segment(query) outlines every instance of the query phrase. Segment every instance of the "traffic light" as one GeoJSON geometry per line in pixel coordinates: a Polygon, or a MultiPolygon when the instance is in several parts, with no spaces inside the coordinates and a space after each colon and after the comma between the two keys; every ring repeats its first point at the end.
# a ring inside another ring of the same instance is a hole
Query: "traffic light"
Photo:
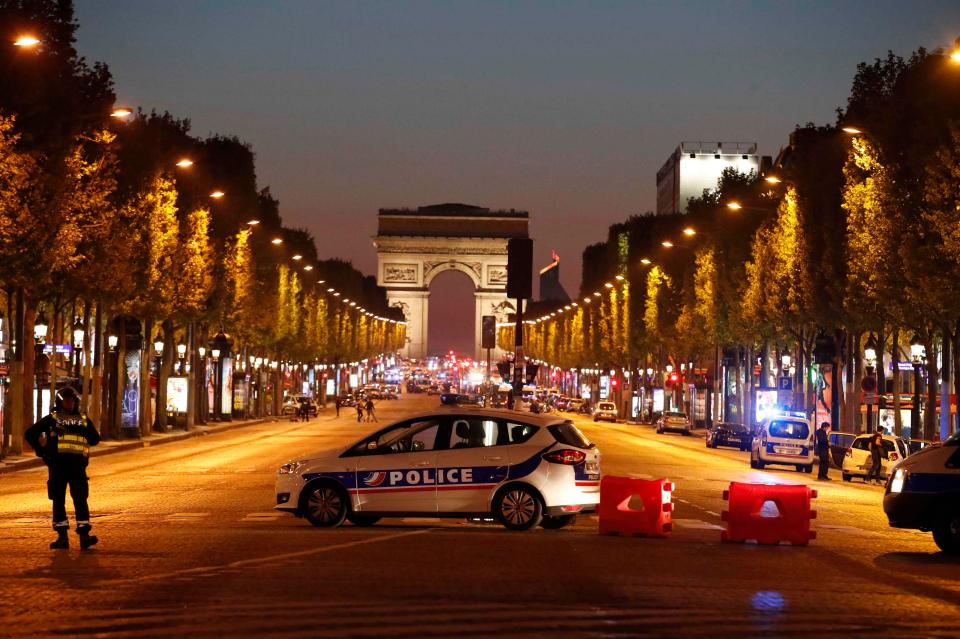
{"type": "Polygon", "coordinates": [[[675,372],[671,372],[668,377],[668,381],[669,385],[673,386],[679,382],[679,374],[675,372]]]}
{"type": "Polygon", "coordinates": [[[611,387],[616,388],[618,384],[618,380],[616,378],[612,378],[610,382],[611,386],[611,387]]]}
{"type": "Polygon", "coordinates": [[[496,347],[496,317],[491,315],[489,316],[482,316],[481,347],[485,349],[492,349],[496,347]]]}
{"type": "Polygon", "coordinates": [[[507,288],[507,297],[515,299],[528,299],[532,297],[532,278],[533,240],[529,238],[513,238],[508,241],[507,288]]]}

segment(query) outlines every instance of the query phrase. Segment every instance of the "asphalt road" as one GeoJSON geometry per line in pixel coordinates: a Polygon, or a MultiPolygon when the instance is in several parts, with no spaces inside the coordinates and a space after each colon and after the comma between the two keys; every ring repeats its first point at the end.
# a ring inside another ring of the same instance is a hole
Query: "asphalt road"
{"type": "MultiPolygon", "coordinates": [[[[90,468],[93,522],[102,543],[90,551],[69,550],[52,552],[44,468],[0,474],[0,636],[93,636],[448,637],[516,636],[607,637],[654,636],[685,637],[772,636],[960,637],[960,561],[940,554],[928,534],[890,529],[881,510],[881,488],[838,481],[823,483],[791,470],[750,470],[745,452],[706,449],[702,438],[655,434],[649,427],[576,421],[601,450],[603,474],[670,478],[676,485],[673,535],[665,540],[599,536],[596,517],[582,515],[574,526],[557,531],[510,532],[497,525],[452,520],[386,519],[372,528],[315,529],[306,522],[272,510],[275,467],[300,453],[348,442],[373,429],[345,413],[339,420],[325,415],[306,424],[272,422],[210,436],[92,459],[90,468]],[[720,543],[722,492],[730,481],[812,483],[821,493],[815,503],[818,538],[805,547],[720,543]]],[[[380,422],[438,404],[436,397],[404,396],[400,401],[379,403],[380,422]]]]}

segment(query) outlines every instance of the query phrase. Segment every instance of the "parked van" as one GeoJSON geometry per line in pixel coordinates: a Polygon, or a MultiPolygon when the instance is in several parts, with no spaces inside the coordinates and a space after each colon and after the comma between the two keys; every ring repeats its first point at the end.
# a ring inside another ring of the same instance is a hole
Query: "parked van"
{"type": "Polygon", "coordinates": [[[939,445],[927,446],[903,460],[896,466],[886,485],[884,500],[884,510],[892,527],[932,531],[935,543],[945,553],[960,554],[960,431],[939,445]]]}
{"type": "Polygon", "coordinates": [[[768,464],[776,464],[793,466],[799,471],[812,473],[814,461],[813,430],[810,423],[806,418],[787,415],[773,415],[764,419],[757,427],[752,442],[750,464],[752,468],[761,469],[768,464]]]}

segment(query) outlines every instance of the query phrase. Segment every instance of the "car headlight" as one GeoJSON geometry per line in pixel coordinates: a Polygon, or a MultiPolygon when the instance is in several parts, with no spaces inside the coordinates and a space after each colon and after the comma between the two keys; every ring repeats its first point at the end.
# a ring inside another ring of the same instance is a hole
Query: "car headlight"
{"type": "Polygon", "coordinates": [[[278,470],[278,474],[295,474],[303,464],[305,462],[299,461],[292,461],[294,462],[289,462],[280,466],[278,470]]]}
{"type": "Polygon", "coordinates": [[[908,473],[905,469],[897,468],[890,483],[890,493],[901,493],[908,475],[908,473]]]}

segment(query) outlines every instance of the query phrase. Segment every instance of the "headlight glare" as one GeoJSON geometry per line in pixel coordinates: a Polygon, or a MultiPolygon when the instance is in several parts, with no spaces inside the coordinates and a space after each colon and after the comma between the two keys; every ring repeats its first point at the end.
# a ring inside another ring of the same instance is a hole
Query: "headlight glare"
{"type": "Polygon", "coordinates": [[[898,468],[895,472],[890,484],[890,493],[901,493],[907,476],[907,471],[903,469],[898,468]]]}

